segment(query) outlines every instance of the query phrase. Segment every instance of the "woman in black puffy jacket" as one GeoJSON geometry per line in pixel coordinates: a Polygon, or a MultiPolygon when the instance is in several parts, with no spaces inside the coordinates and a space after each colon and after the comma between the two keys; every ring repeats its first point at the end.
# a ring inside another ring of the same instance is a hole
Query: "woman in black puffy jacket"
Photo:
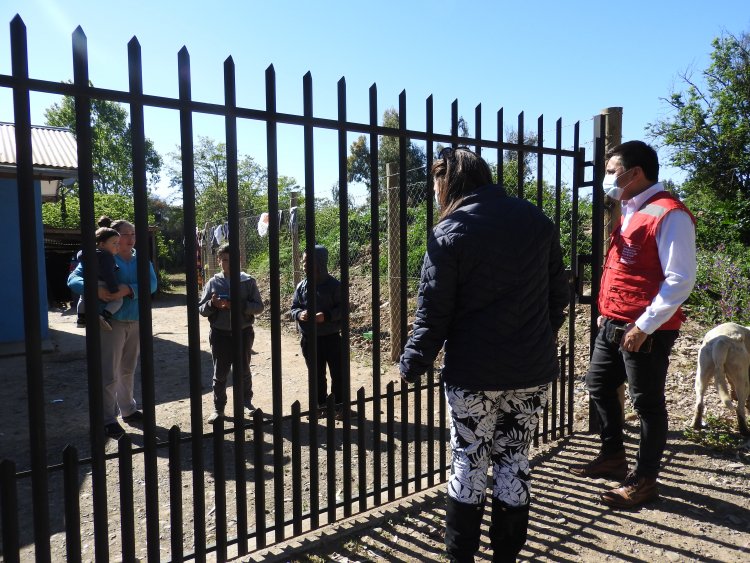
{"type": "Polygon", "coordinates": [[[480,526],[485,501],[486,473],[491,463],[493,476],[491,540],[495,561],[514,561],[526,541],[530,501],[528,451],[539,417],[546,403],[549,383],[559,375],[556,335],[563,322],[569,294],[556,225],[531,203],[508,195],[502,187],[493,184],[488,163],[465,147],[443,149],[432,167],[435,193],[441,210],[440,220],[429,239],[421,276],[416,320],[400,361],[401,377],[415,383],[433,363],[440,350],[445,349],[442,375],[451,418],[452,472],[449,480],[446,516],[446,548],[450,561],[471,561],[479,546],[480,526]]]}

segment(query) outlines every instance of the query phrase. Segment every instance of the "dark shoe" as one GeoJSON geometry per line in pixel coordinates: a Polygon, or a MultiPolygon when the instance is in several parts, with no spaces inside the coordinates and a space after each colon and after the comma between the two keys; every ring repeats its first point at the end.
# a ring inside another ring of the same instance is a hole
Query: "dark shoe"
{"type": "Polygon", "coordinates": [[[139,410],[134,411],[134,412],[127,416],[122,417],[122,420],[126,423],[131,425],[141,423],[143,422],[144,418],[143,412],[139,410]]]}
{"type": "Polygon", "coordinates": [[[118,439],[125,435],[125,431],[119,423],[114,422],[104,426],[106,436],[114,439],[118,439]]]}
{"type": "Polygon", "coordinates": [[[569,471],[573,474],[582,477],[596,478],[601,477],[609,477],[618,481],[622,481],[627,476],[627,463],[624,450],[613,454],[601,454],[592,461],[584,465],[570,466],[569,471]]]}
{"type": "Polygon", "coordinates": [[[609,506],[617,508],[633,508],[657,499],[658,495],[657,478],[640,477],[631,471],[626,478],[620,487],[613,489],[602,494],[601,499],[603,503],[609,506]]]}
{"type": "Polygon", "coordinates": [[[448,497],[446,511],[446,521],[445,544],[449,562],[474,562],[474,554],[478,551],[480,542],[480,527],[484,505],[473,505],[462,503],[448,497]]]}
{"type": "MultiPolygon", "coordinates": [[[[335,410],[334,416],[335,420],[340,421],[344,421],[344,410],[343,406],[338,406],[335,410]]],[[[358,415],[357,411],[351,408],[349,410],[350,417],[350,421],[354,424],[356,424],[358,415]]]]}
{"type": "Polygon", "coordinates": [[[85,316],[84,314],[78,314],[77,317],[77,327],[86,327],[85,316]]]}
{"type": "Polygon", "coordinates": [[[100,328],[105,331],[110,332],[108,331],[112,331],[112,326],[110,322],[103,315],[99,315],[100,328]]]}
{"type": "Polygon", "coordinates": [[[493,563],[508,562],[515,562],[518,555],[526,543],[529,517],[529,505],[514,507],[508,507],[495,498],[492,498],[492,506],[491,525],[489,530],[490,540],[493,551],[493,563]]]}

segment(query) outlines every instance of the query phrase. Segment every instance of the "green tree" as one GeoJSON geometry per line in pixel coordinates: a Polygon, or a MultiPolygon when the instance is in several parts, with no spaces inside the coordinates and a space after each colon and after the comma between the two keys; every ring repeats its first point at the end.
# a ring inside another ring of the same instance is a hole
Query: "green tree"
{"type": "MultiPolygon", "coordinates": [[[[458,136],[462,138],[466,138],[470,136],[470,131],[469,124],[463,116],[459,116],[457,125],[458,131],[458,136]]],[[[436,145],[434,150],[435,158],[437,157],[446,145],[442,143],[438,142],[436,145]]],[[[458,144],[462,144],[460,140],[458,144]]]]}
{"type": "MultiPolygon", "coordinates": [[[[133,183],[132,136],[127,110],[121,105],[111,101],[92,99],[91,104],[92,148],[92,162],[95,191],[106,194],[120,194],[131,195],[133,183]]],[[[59,104],[54,104],[45,110],[46,125],[69,128],[76,135],[75,102],[73,97],[65,95],[59,104]]],[[[147,181],[149,189],[159,182],[162,163],[161,157],[155,149],[152,141],[146,139],[145,148],[147,181]]]]}
{"type": "Polygon", "coordinates": [[[679,75],[685,87],[683,91],[673,91],[665,101],[672,111],[665,117],[647,126],[650,136],[670,148],[670,163],[685,170],[689,176],[679,190],[691,207],[704,215],[699,222],[698,239],[701,244],[714,243],[726,236],[728,222],[737,224],[736,232],[739,240],[746,245],[750,243],[750,216],[748,212],[750,193],[750,35],[745,33],[738,37],[730,34],[714,39],[710,64],[696,80],[688,71],[679,75]]]}
{"type": "MultiPolygon", "coordinates": [[[[415,204],[424,199],[426,181],[427,177],[425,151],[420,147],[407,138],[407,182],[411,185],[419,186],[418,190],[410,194],[411,199],[415,204]]],[[[355,140],[350,147],[350,153],[347,164],[348,168],[348,180],[354,182],[363,182],[370,188],[371,171],[370,166],[370,151],[366,137],[362,135],[355,140]]],[[[378,154],[379,158],[379,197],[383,202],[387,196],[386,191],[387,182],[386,171],[386,163],[399,163],[399,138],[395,136],[381,136],[379,140],[378,154]]],[[[382,126],[397,129],[399,125],[399,114],[393,107],[384,111],[382,126]]]]}
{"type": "MultiPolygon", "coordinates": [[[[134,218],[133,198],[122,194],[112,194],[94,193],[94,221],[105,214],[114,220],[123,219],[133,222],[134,218]]],[[[80,227],[80,207],[78,198],[67,198],[66,203],[67,211],[63,214],[61,202],[46,202],[42,204],[42,219],[45,226],[57,228],[67,228],[76,229],[80,227]]]]}
{"type": "MultiPolygon", "coordinates": [[[[208,137],[200,136],[194,150],[194,171],[196,198],[196,224],[201,225],[207,222],[215,224],[225,221],[227,216],[227,182],[226,143],[217,142],[208,137]]],[[[242,213],[259,214],[268,209],[267,194],[267,185],[268,179],[267,170],[256,162],[250,155],[238,155],[238,179],[239,207],[242,213]]],[[[171,187],[181,194],[182,186],[181,154],[178,150],[169,154],[171,161],[167,172],[171,187]]],[[[296,186],[295,179],[284,176],[279,176],[279,198],[283,201],[296,186]]]]}

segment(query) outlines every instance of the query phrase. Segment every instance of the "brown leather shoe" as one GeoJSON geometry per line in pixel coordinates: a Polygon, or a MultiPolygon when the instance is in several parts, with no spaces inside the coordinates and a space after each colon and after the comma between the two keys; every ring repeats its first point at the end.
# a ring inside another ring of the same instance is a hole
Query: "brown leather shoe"
{"type": "Polygon", "coordinates": [[[621,486],[606,492],[601,495],[601,499],[603,503],[616,508],[633,508],[657,499],[658,497],[657,478],[639,477],[634,473],[630,473],[621,486]]]}
{"type": "Polygon", "coordinates": [[[592,461],[584,465],[580,465],[570,466],[569,470],[573,474],[582,477],[598,478],[599,477],[609,477],[616,480],[621,481],[627,476],[627,463],[624,450],[613,454],[601,454],[592,461]]]}

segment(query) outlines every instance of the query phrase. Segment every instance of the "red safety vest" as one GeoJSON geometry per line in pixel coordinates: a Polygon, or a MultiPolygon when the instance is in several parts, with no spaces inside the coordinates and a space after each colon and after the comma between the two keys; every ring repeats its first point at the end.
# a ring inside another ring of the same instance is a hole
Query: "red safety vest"
{"type": "MultiPolygon", "coordinates": [[[[639,318],[658,293],[660,285],[665,278],[658,253],[656,234],[659,225],[669,212],[678,209],[687,212],[695,225],[695,219],[685,205],[667,191],[661,191],[650,198],[630,219],[627,234],[621,234],[622,220],[611,236],[610,245],[603,271],[598,302],[600,314],[613,319],[629,322],[633,322],[639,318]]],[[[678,330],[685,318],[680,306],[671,318],[659,327],[660,330],[678,330]]]]}

